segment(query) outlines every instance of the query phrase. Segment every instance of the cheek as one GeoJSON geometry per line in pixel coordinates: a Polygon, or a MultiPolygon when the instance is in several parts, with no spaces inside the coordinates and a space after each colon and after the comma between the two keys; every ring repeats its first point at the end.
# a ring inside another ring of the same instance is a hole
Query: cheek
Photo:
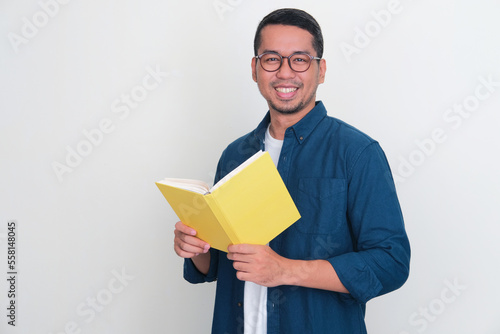
{"type": "Polygon", "coordinates": [[[261,73],[258,73],[256,77],[257,79],[256,81],[260,90],[263,91],[263,90],[270,91],[273,89],[271,85],[271,80],[261,73]]]}
{"type": "Polygon", "coordinates": [[[315,77],[311,77],[306,80],[308,81],[303,81],[304,85],[304,86],[308,91],[311,90],[315,90],[320,83],[320,78],[316,76],[315,77]]]}
{"type": "Polygon", "coordinates": [[[261,82],[259,82],[258,85],[259,90],[264,97],[269,98],[272,92],[272,88],[267,84],[265,84],[261,82]]]}

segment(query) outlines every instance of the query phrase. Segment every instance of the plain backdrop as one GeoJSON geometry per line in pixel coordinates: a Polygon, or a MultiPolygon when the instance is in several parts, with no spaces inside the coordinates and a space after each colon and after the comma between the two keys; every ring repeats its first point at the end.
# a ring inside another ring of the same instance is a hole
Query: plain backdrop
{"type": "Polygon", "coordinates": [[[215,284],[191,285],[182,279],[182,260],[173,253],[173,229],[177,218],[153,183],[167,176],[200,179],[211,184],[219,156],[228,143],[254,128],[268,109],[251,77],[250,66],[254,33],[260,18],[279,7],[298,7],[310,12],[321,24],[325,40],[326,80],[316,96],[326,104],[329,114],[350,123],[379,141],[386,153],[394,175],[412,249],[411,275],[403,288],[368,302],[366,320],[369,333],[382,334],[447,333],[499,333],[498,306],[500,195],[499,157],[500,57],[500,4],[497,0],[461,1],[446,0],[272,1],[219,0],[163,1],[1,0],[0,5],[0,193],[0,277],[7,276],[8,221],[17,222],[16,257],[16,327],[7,324],[8,284],[5,278],[0,279],[0,333],[120,333],[210,333],[215,284]]]}

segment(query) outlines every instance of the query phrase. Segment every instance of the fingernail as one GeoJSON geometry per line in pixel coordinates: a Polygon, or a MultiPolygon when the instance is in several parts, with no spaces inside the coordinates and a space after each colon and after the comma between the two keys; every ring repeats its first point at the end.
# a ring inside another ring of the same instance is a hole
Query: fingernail
{"type": "Polygon", "coordinates": [[[191,230],[190,233],[190,234],[194,236],[195,234],[196,236],[196,231],[195,230],[191,230]]]}
{"type": "Polygon", "coordinates": [[[210,247],[210,245],[208,244],[204,246],[204,253],[207,253],[209,251],[210,247]]]}

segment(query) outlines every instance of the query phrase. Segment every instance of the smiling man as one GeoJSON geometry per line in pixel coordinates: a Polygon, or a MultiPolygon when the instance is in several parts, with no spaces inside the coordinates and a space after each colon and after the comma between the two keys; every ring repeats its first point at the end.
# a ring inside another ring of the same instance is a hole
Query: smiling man
{"type": "Polygon", "coordinates": [[[252,76],[270,109],[255,130],[231,143],[222,154],[217,169],[216,182],[260,149],[268,150],[302,216],[298,221],[265,246],[244,244],[230,246],[226,255],[196,237],[197,232],[180,222],[176,223],[174,246],[176,253],[185,259],[184,278],[193,283],[217,281],[217,286],[212,333],[332,333],[347,334],[366,333],[364,319],[366,302],[371,299],[399,288],[407,279],[409,271],[410,249],[396,192],[387,161],[379,144],[370,137],[344,122],[329,116],[322,102],[316,100],[317,87],[324,81],[326,71],[321,30],[315,19],[305,12],[297,9],[280,9],[269,14],[259,23],[254,42],[255,55],[252,59],[252,76]]]}

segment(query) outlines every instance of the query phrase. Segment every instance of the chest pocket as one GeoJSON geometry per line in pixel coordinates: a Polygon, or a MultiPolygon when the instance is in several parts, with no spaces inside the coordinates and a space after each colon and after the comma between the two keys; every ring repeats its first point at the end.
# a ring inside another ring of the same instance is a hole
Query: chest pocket
{"type": "Polygon", "coordinates": [[[296,204],[302,217],[299,221],[293,225],[302,233],[313,234],[326,234],[333,233],[346,223],[346,207],[347,203],[346,198],[346,179],[322,178],[304,178],[299,180],[298,200],[296,204]]]}

